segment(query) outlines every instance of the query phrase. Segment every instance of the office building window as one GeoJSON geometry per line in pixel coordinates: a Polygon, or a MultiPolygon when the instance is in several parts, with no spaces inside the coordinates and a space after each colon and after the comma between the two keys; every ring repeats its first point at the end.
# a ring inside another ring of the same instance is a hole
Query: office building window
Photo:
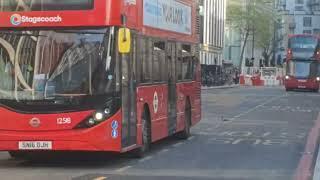
{"type": "Polygon", "coordinates": [[[312,17],[304,17],[303,20],[303,26],[306,27],[311,27],[312,25],[312,17]]]}
{"type": "Polygon", "coordinates": [[[295,0],[295,4],[303,4],[305,2],[302,0],[295,0]]]}
{"type": "Polygon", "coordinates": [[[304,10],[303,6],[295,6],[295,11],[304,11],[304,10]]]}
{"type": "Polygon", "coordinates": [[[310,30],[303,30],[303,34],[312,34],[312,31],[310,30]]]}
{"type": "Polygon", "coordinates": [[[313,34],[320,35],[320,29],[314,29],[313,32],[313,34]]]}

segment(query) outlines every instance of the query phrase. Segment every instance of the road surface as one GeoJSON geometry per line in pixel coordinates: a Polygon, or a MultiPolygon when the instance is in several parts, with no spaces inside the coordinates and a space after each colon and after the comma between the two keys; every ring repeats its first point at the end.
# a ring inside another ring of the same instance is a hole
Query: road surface
{"type": "Polygon", "coordinates": [[[92,180],[145,180],[149,179],[196,180],[288,180],[293,178],[304,151],[308,134],[318,117],[320,102],[320,94],[307,92],[293,92],[287,93],[281,88],[256,88],[241,87],[230,89],[220,89],[204,90],[202,94],[203,116],[202,122],[192,129],[192,137],[184,141],[173,138],[169,138],[153,145],[150,153],[143,159],[137,159],[131,158],[126,155],[117,156],[101,154],[97,155],[87,154],[80,154],[58,155],[43,160],[33,161],[15,160],[10,158],[6,152],[0,152],[0,178],[13,180],[18,179],[30,180],[45,179],[55,180],[59,179],[92,180]]]}

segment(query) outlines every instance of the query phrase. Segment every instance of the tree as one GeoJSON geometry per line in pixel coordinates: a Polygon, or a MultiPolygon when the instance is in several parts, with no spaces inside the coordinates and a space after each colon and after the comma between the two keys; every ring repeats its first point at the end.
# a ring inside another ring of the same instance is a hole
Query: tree
{"type": "Polygon", "coordinates": [[[275,17],[273,8],[273,0],[228,0],[227,13],[227,19],[226,21],[229,26],[238,29],[240,33],[242,44],[241,48],[240,61],[240,69],[242,66],[244,57],[244,52],[246,48],[247,42],[250,35],[254,34],[258,47],[262,49],[263,51],[262,55],[267,62],[270,58],[273,52],[273,39],[274,21],[275,17]]]}
{"type": "Polygon", "coordinates": [[[274,46],[275,46],[274,42],[276,37],[274,35],[274,25],[275,23],[273,15],[266,15],[258,14],[262,17],[259,17],[260,21],[257,22],[255,28],[258,33],[257,34],[256,43],[257,41],[257,46],[262,49],[262,56],[267,65],[270,65],[270,60],[271,56],[275,53],[274,50],[274,46]]]}

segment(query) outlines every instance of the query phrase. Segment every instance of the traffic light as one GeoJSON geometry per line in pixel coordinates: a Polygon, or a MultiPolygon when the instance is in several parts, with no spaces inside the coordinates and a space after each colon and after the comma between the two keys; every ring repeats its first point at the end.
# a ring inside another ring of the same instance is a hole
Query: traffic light
{"type": "Polygon", "coordinates": [[[248,67],[253,67],[254,63],[254,58],[248,59],[250,58],[246,58],[245,61],[245,65],[248,67]]]}
{"type": "Polygon", "coordinates": [[[259,67],[263,67],[264,65],[264,61],[265,60],[261,59],[259,61],[259,67]]]}

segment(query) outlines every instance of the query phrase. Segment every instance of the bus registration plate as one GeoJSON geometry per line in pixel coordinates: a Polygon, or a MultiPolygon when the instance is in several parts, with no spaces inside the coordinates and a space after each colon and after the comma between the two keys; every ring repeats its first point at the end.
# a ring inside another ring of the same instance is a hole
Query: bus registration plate
{"type": "Polygon", "coordinates": [[[52,142],[50,141],[20,141],[19,144],[19,149],[22,150],[51,150],[52,148],[52,142]]]}

